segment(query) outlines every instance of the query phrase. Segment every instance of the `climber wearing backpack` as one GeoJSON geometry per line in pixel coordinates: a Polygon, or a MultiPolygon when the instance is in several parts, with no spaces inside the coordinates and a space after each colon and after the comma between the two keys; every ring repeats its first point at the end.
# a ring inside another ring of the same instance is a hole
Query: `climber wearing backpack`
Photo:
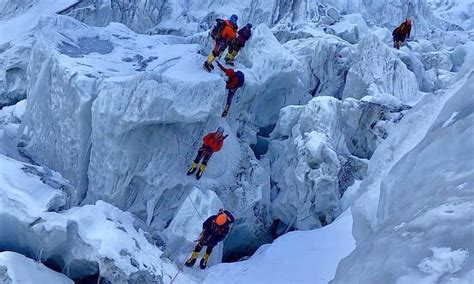
{"type": "Polygon", "coordinates": [[[226,117],[230,108],[231,103],[234,95],[238,88],[242,87],[244,85],[245,79],[244,73],[240,71],[234,71],[234,69],[229,68],[225,68],[221,63],[217,61],[217,63],[219,67],[225,74],[228,78],[227,82],[226,83],[226,88],[228,91],[227,100],[226,105],[222,114],[222,117],[226,117]]]}
{"type": "Polygon", "coordinates": [[[218,214],[210,217],[203,223],[202,228],[203,228],[198,242],[191,256],[185,263],[186,266],[191,267],[195,264],[197,258],[200,252],[204,246],[207,246],[206,251],[200,262],[200,268],[205,270],[210,255],[214,247],[226,237],[229,232],[230,226],[235,220],[234,216],[227,210],[220,209],[218,214]]]}
{"type": "Polygon", "coordinates": [[[223,52],[232,41],[236,38],[236,34],[238,29],[237,23],[238,17],[234,13],[228,20],[216,19],[216,23],[212,30],[210,35],[215,42],[214,47],[204,64],[204,68],[209,72],[213,69],[212,63],[216,57],[220,57],[223,52]]]}
{"type": "Polygon", "coordinates": [[[239,53],[240,49],[244,47],[246,42],[249,40],[252,34],[252,25],[253,24],[249,23],[247,25],[238,31],[238,35],[236,39],[229,45],[228,52],[226,55],[225,60],[227,64],[232,65],[234,64],[234,59],[238,53],[239,53]]]}
{"type": "Polygon", "coordinates": [[[198,153],[186,175],[192,175],[199,167],[199,169],[196,175],[196,180],[201,178],[209,160],[214,152],[217,152],[221,150],[224,141],[227,136],[224,136],[224,130],[222,127],[218,127],[217,131],[212,133],[207,134],[203,139],[203,143],[201,147],[198,151],[198,153]],[[200,166],[199,163],[203,160],[200,166]]]}
{"type": "Polygon", "coordinates": [[[410,37],[411,30],[412,24],[412,18],[408,18],[396,28],[394,29],[392,33],[393,39],[393,47],[399,49],[401,45],[405,42],[405,39],[410,37]]]}

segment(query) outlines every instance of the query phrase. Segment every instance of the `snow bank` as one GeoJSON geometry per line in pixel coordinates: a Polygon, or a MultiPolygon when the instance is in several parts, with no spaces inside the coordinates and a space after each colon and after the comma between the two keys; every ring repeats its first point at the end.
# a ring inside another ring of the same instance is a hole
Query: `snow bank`
{"type": "Polygon", "coordinates": [[[66,284],[72,284],[74,282],[62,274],[52,271],[40,263],[38,263],[19,254],[11,252],[0,252],[0,282],[6,284],[15,283],[28,284],[43,283],[66,284]]]}

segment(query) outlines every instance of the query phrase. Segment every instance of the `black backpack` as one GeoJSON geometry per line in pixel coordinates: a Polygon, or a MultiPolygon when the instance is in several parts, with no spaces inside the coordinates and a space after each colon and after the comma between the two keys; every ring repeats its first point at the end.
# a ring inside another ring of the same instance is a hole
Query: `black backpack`
{"type": "Polygon", "coordinates": [[[215,39],[218,38],[220,33],[222,30],[225,24],[225,20],[220,19],[216,19],[216,23],[213,27],[210,34],[213,40],[217,40],[215,39]]]}

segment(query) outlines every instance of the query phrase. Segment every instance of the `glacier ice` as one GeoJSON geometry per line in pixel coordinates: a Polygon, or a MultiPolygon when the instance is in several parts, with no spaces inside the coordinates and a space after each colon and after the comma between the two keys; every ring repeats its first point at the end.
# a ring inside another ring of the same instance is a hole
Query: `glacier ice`
{"type": "Polygon", "coordinates": [[[52,271],[40,263],[35,262],[35,261],[17,253],[11,252],[0,252],[0,279],[1,283],[7,284],[20,283],[25,284],[44,283],[67,284],[75,283],[62,274],[52,271]]]}
{"type": "Polygon", "coordinates": [[[270,163],[272,183],[272,216],[281,220],[288,226],[292,225],[299,229],[309,229],[332,222],[341,212],[340,198],[348,187],[357,179],[361,179],[365,174],[367,168],[365,159],[369,159],[380,141],[384,138],[383,126],[380,130],[376,125],[381,121],[392,119],[391,114],[393,110],[376,103],[362,102],[352,99],[341,101],[331,97],[317,97],[304,106],[289,106],[282,109],[278,123],[271,135],[268,153],[265,158],[270,163]]]}
{"type": "Polygon", "coordinates": [[[386,161],[376,158],[369,162],[369,179],[364,180],[360,186],[361,196],[355,203],[353,209],[354,219],[354,235],[357,241],[357,248],[340,263],[334,283],[345,283],[357,275],[358,279],[366,283],[377,283],[381,281],[400,282],[426,281],[433,282],[453,281],[457,282],[468,281],[473,275],[471,254],[473,233],[471,213],[473,208],[472,197],[472,166],[473,160],[472,149],[474,133],[472,127],[474,107],[472,97],[468,95],[474,87],[474,74],[470,65],[470,71],[464,72],[465,76],[436,98],[431,98],[423,105],[409,112],[400,126],[400,131],[386,142],[388,147],[402,138],[403,142],[398,149],[377,148],[375,155],[386,156],[388,151],[392,152],[393,162],[386,161]],[[411,131],[413,122],[425,121],[424,126],[417,131],[411,131]],[[446,267],[445,263],[456,266],[452,268],[446,267]],[[361,271],[377,271],[369,274],[361,271]],[[397,248],[387,251],[386,247],[397,248]],[[376,152],[387,150],[383,154],[376,152]],[[429,112],[422,110],[429,107],[429,112]]]}
{"type": "Polygon", "coordinates": [[[348,71],[343,93],[343,98],[351,97],[358,99],[368,96],[372,96],[380,94],[388,94],[393,96],[400,101],[400,104],[412,104],[416,102],[420,96],[418,84],[414,74],[393,54],[393,52],[374,35],[366,35],[359,44],[357,56],[354,63],[348,71]]]}

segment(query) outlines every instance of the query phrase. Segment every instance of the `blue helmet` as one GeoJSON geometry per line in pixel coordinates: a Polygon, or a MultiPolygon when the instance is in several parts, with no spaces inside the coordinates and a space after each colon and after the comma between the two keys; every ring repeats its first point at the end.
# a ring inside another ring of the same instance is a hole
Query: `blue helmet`
{"type": "Polygon", "coordinates": [[[251,23],[249,23],[246,25],[249,29],[253,29],[251,28],[253,27],[251,23]]]}
{"type": "Polygon", "coordinates": [[[218,127],[216,132],[223,133],[224,133],[224,128],[222,127],[218,127]]]}
{"type": "Polygon", "coordinates": [[[236,14],[232,14],[229,20],[233,23],[236,24],[237,24],[238,16],[236,14]]]}

